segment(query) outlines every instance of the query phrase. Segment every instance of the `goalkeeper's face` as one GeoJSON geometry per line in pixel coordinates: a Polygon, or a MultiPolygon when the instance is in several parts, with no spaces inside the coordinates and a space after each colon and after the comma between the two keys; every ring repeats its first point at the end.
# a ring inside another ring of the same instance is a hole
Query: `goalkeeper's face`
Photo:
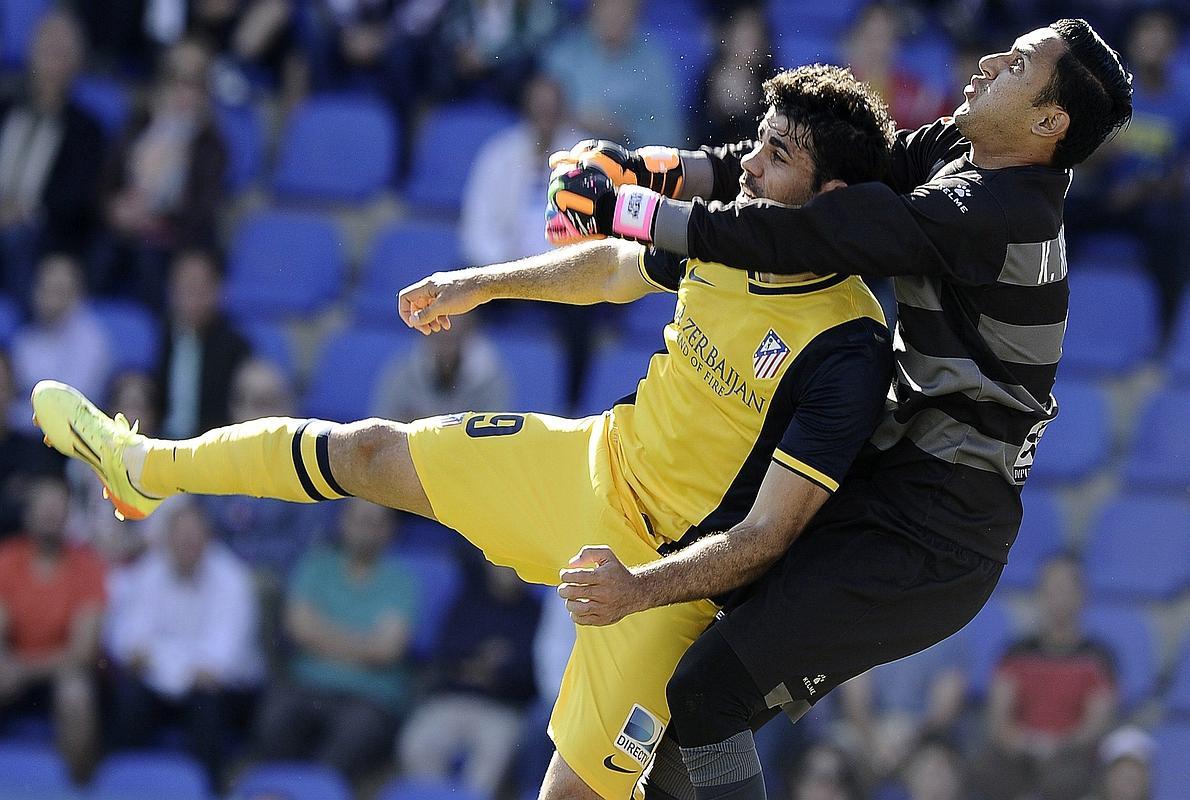
{"type": "Polygon", "coordinates": [[[740,161],[743,169],[740,179],[740,190],[736,199],[738,203],[758,199],[767,199],[789,205],[803,205],[815,194],[814,187],[815,168],[811,154],[803,143],[804,137],[799,127],[792,124],[787,116],[770,107],[760,123],[755,148],[740,161]]]}

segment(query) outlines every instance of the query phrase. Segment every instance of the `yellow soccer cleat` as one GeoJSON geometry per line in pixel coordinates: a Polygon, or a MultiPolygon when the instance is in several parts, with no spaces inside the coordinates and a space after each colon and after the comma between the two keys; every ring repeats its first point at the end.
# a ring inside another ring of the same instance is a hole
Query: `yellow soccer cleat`
{"type": "Polygon", "coordinates": [[[44,380],[36,384],[32,393],[34,421],[45,435],[45,443],[67,456],[87,463],[96,473],[104,486],[103,495],[115,507],[117,519],[139,520],[149,516],[164,500],[146,495],[134,486],[125,463],[125,454],[129,446],[143,442],[146,438],[120,413],[113,419],[102,412],[79,391],[68,385],[56,381],[44,380]]]}

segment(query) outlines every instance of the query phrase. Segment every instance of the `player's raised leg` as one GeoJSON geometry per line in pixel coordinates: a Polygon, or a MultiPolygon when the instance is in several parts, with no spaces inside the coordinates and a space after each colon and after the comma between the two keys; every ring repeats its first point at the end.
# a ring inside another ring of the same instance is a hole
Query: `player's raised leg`
{"type": "Polygon", "coordinates": [[[104,483],[105,492],[122,518],[140,519],[153,512],[165,497],[182,492],[196,494],[240,494],[306,503],[357,496],[382,504],[429,516],[432,512],[411,461],[402,425],[376,419],[346,425],[310,419],[266,418],[215,429],[193,439],[179,441],[151,439],[138,433],[121,415],[111,419],[74,388],[54,381],[41,381],[34,389],[32,398],[36,423],[42,428],[48,444],[68,456],[87,462],[104,483]]]}

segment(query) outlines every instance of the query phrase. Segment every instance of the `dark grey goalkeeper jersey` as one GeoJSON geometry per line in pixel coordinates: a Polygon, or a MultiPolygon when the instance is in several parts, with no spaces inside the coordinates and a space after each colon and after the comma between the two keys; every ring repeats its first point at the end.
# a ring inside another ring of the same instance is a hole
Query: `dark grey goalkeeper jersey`
{"type": "MultiPolygon", "coordinates": [[[[736,205],[695,201],[689,213],[685,242],[665,242],[661,232],[678,228],[658,217],[658,246],[684,250],[691,257],[773,273],[825,272],[894,277],[899,316],[894,342],[896,365],[888,412],[846,480],[880,496],[900,529],[932,531],[1003,563],[1021,520],[1020,490],[1032,466],[1038,440],[1059,409],[1052,393],[1067,318],[1068,286],[1062,211],[1071,172],[1039,166],[981,170],[968,160],[969,145],[948,117],[920,130],[898,134],[890,184],[862,184],[823,194],[800,209],[762,201],[736,205]]],[[[742,145],[707,151],[715,174],[715,199],[727,201],[736,193],[742,145]]]]}

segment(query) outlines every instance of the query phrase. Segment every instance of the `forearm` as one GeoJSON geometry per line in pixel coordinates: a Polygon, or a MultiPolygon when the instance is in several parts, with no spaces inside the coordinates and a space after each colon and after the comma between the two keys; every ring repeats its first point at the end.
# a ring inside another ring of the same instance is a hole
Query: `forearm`
{"type": "Polygon", "coordinates": [[[788,545],[762,526],[745,521],[725,532],[704,537],[692,545],[666,557],[632,569],[639,580],[646,608],[650,608],[713,597],[748,584],[758,578],[781,554],[788,545]]]}
{"type": "Polygon", "coordinates": [[[622,299],[616,295],[617,280],[624,258],[634,258],[641,245],[615,240],[601,240],[567,247],[508,263],[474,268],[465,272],[484,302],[497,299],[523,299],[583,305],[622,299]]]}

